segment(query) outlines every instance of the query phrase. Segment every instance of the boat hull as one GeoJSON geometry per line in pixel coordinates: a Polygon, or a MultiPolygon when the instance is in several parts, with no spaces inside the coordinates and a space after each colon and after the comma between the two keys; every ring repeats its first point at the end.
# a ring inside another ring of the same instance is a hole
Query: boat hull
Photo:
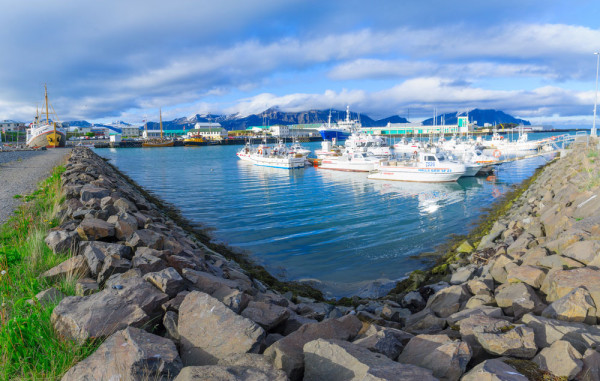
{"type": "Polygon", "coordinates": [[[190,139],[185,139],[183,140],[184,146],[207,146],[208,144],[207,140],[194,138],[188,138],[190,139]]]}
{"type": "Polygon", "coordinates": [[[339,171],[356,172],[369,172],[375,169],[376,163],[354,163],[350,161],[339,162],[335,160],[324,158],[321,163],[319,167],[321,169],[335,170],[339,171]]]}
{"type": "Polygon", "coordinates": [[[338,141],[343,141],[347,139],[351,134],[351,133],[347,131],[337,130],[320,130],[319,132],[324,140],[330,140],[335,139],[338,141]]]}
{"type": "Polygon", "coordinates": [[[172,147],[174,146],[174,142],[172,141],[167,141],[163,142],[146,142],[142,143],[142,147],[172,147]]]}
{"type": "Polygon", "coordinates": [[[369,179],[414,182],[453,182],[458,180],[465,172],[454,171],[454,170],[447,168],[431,168],[409,167],[393,167],[384,166],[379,167],[378,171],[368,176],[369,179]]]}
{"type": "Polygon", "coordinates": [[[66,143],[66,137],[65,133],[57,129],[55,135],[53,127],[48,129],[39,134],[32,138],[26,143],[28,147],[35,148],[47,147],[48,148],[65,147],[66,143]]]}

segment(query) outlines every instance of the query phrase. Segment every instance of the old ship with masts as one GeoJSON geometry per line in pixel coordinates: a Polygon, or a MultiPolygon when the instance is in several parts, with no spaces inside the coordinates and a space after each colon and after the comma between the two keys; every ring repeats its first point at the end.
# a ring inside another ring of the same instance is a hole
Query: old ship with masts
{"type": "MultiPolygon", "coordinates": [[[[47,86],[44,84],[45,92],[45,110],[46,117],[45,121],[41,120],[39,113],[36,116],[33,123],[32,122],[27,130],[26,140],[26,144],[28,147],[35,148],[48,147],[46,148],[64,147],[66,143],[66,134],[64,130],[56,125],[60,123],[55,120],[50,121],[49,114],[49,108],[50,108],[48,99],[47,86]]],[[[54,110],[53,113],[56,118],[54,110]]]]}

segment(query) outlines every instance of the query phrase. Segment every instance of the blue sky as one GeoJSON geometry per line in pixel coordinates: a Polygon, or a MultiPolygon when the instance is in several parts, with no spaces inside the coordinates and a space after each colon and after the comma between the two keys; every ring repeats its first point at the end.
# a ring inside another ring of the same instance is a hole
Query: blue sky
{"type": "Polygon", "coordinates": [[[116,119],[138,124],[146,117],[155,121],[161,106],[165,120],[204,112],[248,115],[276,106],[285,111],[350,107],[376,118],[398,114],[416,121],[431,117],[435,107],[439,113],[491,107],[539,123],[569,126],[591,125],[595,91],[596,61],[595,51],[600,51],[599,2],[589,1],[383,1],[313,1],[309,0],[219,1],[70,1],[64,0],[15,2],[0,0],[0,119],[31,120],[43,97],[43,83],[48,83],[51,99],[59,117],[66,120],[112,121],[116,119]]]}

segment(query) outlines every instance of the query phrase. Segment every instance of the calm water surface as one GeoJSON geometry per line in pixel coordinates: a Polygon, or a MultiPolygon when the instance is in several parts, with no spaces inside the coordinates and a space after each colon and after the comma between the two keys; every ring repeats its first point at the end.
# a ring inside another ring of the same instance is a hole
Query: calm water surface
{"type": "MultiPolygon", "coordinates": [[[[462,179],[452,184],[423,184],[367,180],[367,174],[338,172],[312,168],[289,170],[260,167],[238,160],[235,154],[242,146],[211,146],[207,147],[172,147],[168,148],[96,149],[97,153],[106,158],[138,183],[179,208],[188,219],[213,229],[214,239],[246,251],[275,275],[288,280],[317,280],[329,295],[339,297],[355,293],[373,280],[398,280],[412,270],[424,267],[424,262],[410,257],[434,248],[450,235],[467,233],[486,207],[513,185],[531,176],[535,169],[546,162],[548,156],[518,161],[500,166],[495,181],[484,177],[462,179]]],[[[546,134],[531,134],[532,139],[544,138],[546,134]]],[[[315,150],[320,143],[303,144],[315,150]]]]}

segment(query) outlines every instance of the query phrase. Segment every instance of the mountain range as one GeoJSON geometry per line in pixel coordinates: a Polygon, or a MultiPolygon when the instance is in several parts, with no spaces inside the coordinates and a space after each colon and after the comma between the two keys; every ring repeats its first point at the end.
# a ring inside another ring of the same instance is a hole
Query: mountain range
{"type": "MultiPolygon", "coordinates": [[[[198,122],[219,122],[226,130],[241,130],[252,126],[306,124],[318,124],[327,123],[331,111],[331,123],[345,119],[347,111],[333,110],[315,110],[296,112],[283,112],[276,108],[271,108],[263,112],[243,117],[237,114],[227,115],[209,114],[203,115],[197,114],[190,117],[177,118],[170,121],[163,121],[163,129],[172,130],[189,130],[198,122]]],[[[477,121],[478,125],[488,124],[513,123],[530,125],[529,121],[518,119],[501,111],[495,110],[483,110],[475,109],[468,112],[470,122],[477,121]]],[[[350,119],[359,119],[364,127],[383,127],[390,123],[407,123],[408,119],[396,115],[376,120],[363,113],[351,113],[350,119]]],[[[437,124],[457,124],[457,116],[463,115],[456,112],[441,115],[436,118],[437,124]]],[[[88,121],[69,121],[70,126],[87,127],[92,126],[88,121]]],[[[154,130],[159,128],[159,122],[147,122],[148,129],[154,130]]],[[[423,121],[424,126],[433,124],[433,117],[423,121]]],[[[96,124],[95,126],[116,127],[96,124]]],[[[117,122],[125,125],[129,124],[122,122],[117,122]]]]}

